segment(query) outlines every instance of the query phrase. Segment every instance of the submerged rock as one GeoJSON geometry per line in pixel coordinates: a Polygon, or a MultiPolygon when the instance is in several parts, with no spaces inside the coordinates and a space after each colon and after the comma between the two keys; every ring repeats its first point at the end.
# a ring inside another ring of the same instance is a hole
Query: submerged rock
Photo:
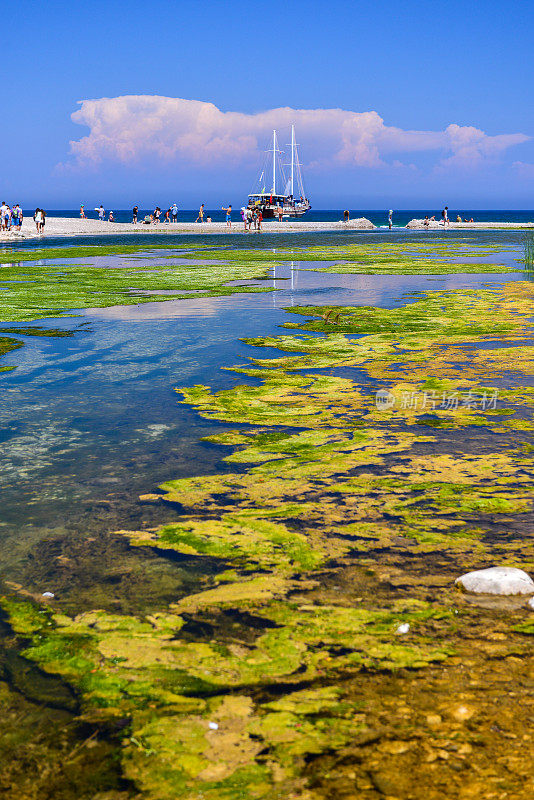
{"type": "Polygon", "coordinates": [[[482,594],[508,595],[525,594],[534,594],[534,583],[527,573],[520,569],[509,567],[494,567],[486,569],[470,572],[455,580],[455,584],[468,593],[482,594]]]}

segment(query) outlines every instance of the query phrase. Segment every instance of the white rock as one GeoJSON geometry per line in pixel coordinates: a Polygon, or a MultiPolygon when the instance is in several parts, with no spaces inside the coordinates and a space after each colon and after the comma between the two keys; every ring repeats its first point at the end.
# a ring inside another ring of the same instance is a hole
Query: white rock
{"type": "Polygon", "coordinates": [[[46,591],[42,593],[42,596],[46,598],[50,598],[50,599],[55,597],[54,593],[53,593],[49,591],[46,591]]]}
{"type": "Polygon", "coordinates": [[[209,728],[212,730],[218,730],[219,727],[217,723],[213,722],[209,722],[209,728]]]}
{"type": "Polygon", "coordinates": [[[346,224],[350,227],[354,227],[360,229],[373,229],[376,227],[368,218],[362,217],[351,220],[346,224]]]}
{"type": "Polygon", "coordinates": [[[532,597],[527,601],[526,605],[528,608],[534,611],[534,597],[532,597]]]}
{"type": "Polygon", "coordinates": [[[527,573],[520,569],[509,567],[494,567],[486,569],[470,572],[455,580],[455,584],[468,593],[480,594],[508,595],[527,594],[534,594],[534,583],[527,573]]]}
{"type": "Polygon", "coordinates": [[[397,635],[398,634],[404,634],[408,633],[410,629],[410,625],[407,623],[401,623],[396,630],[397,635]]]}

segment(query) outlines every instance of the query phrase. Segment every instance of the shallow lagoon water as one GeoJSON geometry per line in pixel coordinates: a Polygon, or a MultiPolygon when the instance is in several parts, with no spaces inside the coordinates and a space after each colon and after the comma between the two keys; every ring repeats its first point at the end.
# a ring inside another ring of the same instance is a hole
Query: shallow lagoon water
{"type": "MultiPolygon", "coordinates": [[[[221,425],[203,420],[189,408],[178,403],[174,387],[206,383],[217,389],[236,384],[236,377],[220,368],[242,362],[253,350],[238,340],[259,335],[275,335],[290,316],[283,308],[299,305],[371,305],[389,308],[410,301],[404,296],[425,289],[479,288],[522,276],[510,274],[424,276],[339,275],[309,271],[328,264],[294,261],[274,268],[271,280],[258,284],[275,290],[264,294],[241,294],[230,297],[190,299],[80,311],[76,317],[41,321],[43,325],[73,331],[70,338],[24,337],[25,346],[7,355],[1,364],[17,368],[0,376],[3,397],[0,406],[0,470],[2,486],[2,506],[0,514],[0,547],[4,577],[23,576],[28,552],[41,538],[76,530],[81,512],[86,527],[97,509],[99,524],[111,530],[144,518],[146,512],[136,499],[139,493],[152,491],[164,479],[224,469],[220,450],[197,441],[221,425]]],[[[362,234],[280,235],[230,236],[223,240],[232,246],[261,247],[301,246],[361,241],[362,234]]],[[[490,231],[427,236],[427,240],[483,244],[508,241],[510,249],[506,259],[501,254],[481,260],[513,266],[521,236],[490,231]]],[[[364,234],[380,241],[420,241],[422,233],[364,234]]],[[[82,261],[99,266],[126,263],[121,255],[82,261]]],[[[66,246],[71,241],[49,239],[38,243],[39,248],[66,246]]],[[[155,259],[136,253],[135,264],[161,263],[158,252],[155,259]]],[[[105,244],[132,243],[132,237],[106,237],[105,244]]],[[[194,237],[194,245],[206,243],[201,237],[194,237]]]]}
{"type": "MultiPolygon", "coordinates": [[[[244,362],[247,356],[280,356],[280,351],[248,347],[239,338],[280,335],[282,323],[300,321],[283,308],[300,305],[371,305],[389,309],[413,302],[424,289],[489,288],[524,277],[518,274],[385,276],[342,275],[307,272],[306,267],[321,267],[320,262],[297,263],[285,262],[270,279],[271,293],[173,301],[82,311],[78,317],[46,320],[42,325],[72,330],[73,337],[60,339],[25,338],[26,345],[2,360],[17,369],[2,375],[2,474],[6,482],[1,496],[4,520],[1,552],[4,578],[36,596],[46,589],[57,594],[52,606],[70,615],[96,608],[138,616],[183,602],[182,648],[196,648],[195,640],[216,636],[237,638],[239,662],[248,666],[248,650],[258,633],[254,616],[195,614],[189,619],[187,612],[201,575],[213,576],[219,568],[208,558],[198,558],[195,569],[204,571],[195,577],[192,562],[161,540],[161,548],[129,545],[136,539],[109,534],[120,528],[148,533],[152,526],[173,521],[173,507],[139,502],[138,494],[152,491],[162,480],[229,471],[237,487],[247,485],[238,463],[221,461],[228,449],[199,441],[199,437],[236,426],[203,418],[194,411],[195,403],[182,405],[172,387],[204,383],[216,389],[257,380],[220,369],[244,362]]],[[[359,559],[321,575],[320,587],[305,595],[307,603],[317,601],[329,617],[335,609],[340,621],[327,662],[343,657],[338,644],[353,645],[342,637],[346,632],[345,618],[358,619],[360,604],[365,597],[362,619],[375,620],[375,605],[389,607],[393,598],[415,597],[423,610],[427,601],[451,603],[461,609],[462,636],[456,638],[461,653],[442,667],[430,667],[420,672],[368,673],[363,681],[358,674],[343,689],[355,711],[365,710],[367,728],[350,730],[348,753],[329,748],[328,737],[318,750],[308,746],[311,755],[319,751],[317,761],[310,760],[310,768],[324,788],[317,796],[351,798],[357,795],[373,800],[388,793],[399,776],[418,774],[419,796],[436,796],[423,785],[426,778],[443,798],[457,782],[456,770],[469,769],[454,753],[471,753],[471,727],[466,727],[465,734],[446,723],[446,734],[434,733],[436,703],[444,721],[458,710],[450,705],[450,687],[454,685],[468,711],[481,702],[468,679],[480,675],[480,656],[476,664],[478,671],[465,670],[466,659],[484,636],[489,616],[477,619],[476,608],[470,615],[451,594],[450,538],[445,549],[434,548],[434,553],[411,547],[403,536],[376,544],[377,561],[370,570],[359,559]],[[450,770],[438,772],[447,783],[446,790],[435,783],[427,745],[455,761],[450,770]],[[379,732],[393,720],[393,726],[383,735],[379,732]],[[416,711],[407,729],[406,715],[416,711]]],[[[151,729],[137,726],[129,739],[100,725],[94,751],[88,749],[77,769],[78,792],[69,776],[65,797],[95,797],[87,782],[97,772],[92,761],[110,764],[110,774],[95,778],[95,789],[110,788],[101,800],[129,800],[131,795],[123,781],[131,763],[140,764],[150,781],[151,761],[148,756],[161,750],[161,740],[149,751],[151,729]],[[125,753],[122,772],[115,772],[118,751],[125,753]]],[[[68,685],[41,680],[45,677],[17,655],[6,625],[8,650],[0,650],[0,667],[11,688],[0,684],[0,690],[8,694],[9,717],[19,729],[20,705],[31,697],[49,708],[39,710],[38,720],[51,717],[51,734],[41,739],[42,763],[52,764],[56,746],[55,725],[68,725],[68,719],[53,719],[50,707],[72,708],[73,697],[68,685]]],[[[503,615],[490,618],[492,642],[489,646],[484,698],[499,697],[499,725],[503,724],[502,679],[510,680],[510,664],[489,663],[501,640],[508,637],[509,620],[503,615]]],[[[482,725],[488,748],[482,759],[483,774],[478,779],[481,761],[478,722],[475,716],[477,775],[471,796],[482,796],[480,788],[502,748],[493,724],[482,725]]],[[[451,633],[450,608],[440,622],[440,610],[429,628],[414,615],[417,640],[425,652],[424,635],[446,652],[451,633]]],[[[106,651],[104,667],[96,661],[86,678],[99,681],[101,671],[113,681],[129,655],[122,650],[106,651]]],[[[325,412],[343,400],[333,377],[335,361],[326,382],[330,393],[310,392],[325,412]]],[[[483,454],[484,442],[478,448],[476,431],[445,431],[440,443],[461,444],[469,437],[469,452],[483,454]]],[[[73,728],[55,774],[60,774],[71,752],[82,752],[87,733],[73,728]]],[[[322,528],[328,515],[334,520],[338,511],[339,497],[333,504],[326,494],[318,511],[322,528]]],[[[522,703],[517,701],[503,725],[513,731],[522,728],[522,703]]],[[[274,699],[283,687],[266,681],[255,698],[257,704],[274,699]]],[[[265,740],[271,742],[265,723],[274,720],[263,705],[254,730],[265,740]]],[[[516,640],[503,645],[502,653],[517,663],[522,644],[516,640]]],[[[341,458],[346,465],[357,463],[357,440],[351,440],[356,449],[349,448],[341,458]]],[[[189,717],[170,717],[185,730],[200,723],[189,717]]],[[[406,798],[414,796],[409,777],[396,794],[406,798]]],[[[484,486],[479,496],[471,491],[471,501],[485,509],[484,486]]],[[[303,621],[310,606],[304,606],[287,619],[303,621]]],[[[351,371],[356,384],[370,380],[356,367],[351,371]]],[[[360,501],[355,493],[351,512],[357,521],[360,501]]],[[[373,490],[392,504],[388,492],[380,494],[380,475],[373,490]]],[[[169,740],[165,711],[162,720],[165,748],[169,740]]],[[[308,236],[297,243],[319,244],[318,237],[308,236]]],[[[402,660],[403,648],[393,645],[394,658],[402,660]]],[[[317,633],[321,641],[330,635],[328,625],[317,633]]],[[[518,676],[514,685],[521,688],[523,671],[517,664],[518,676]]],[[[412,453],[414,476],[421,455],[412,453]]],[[[32,784],[40,766],[27,770],[32,784]]],[[[277,725],[270,751],[277,753],[277,725]]],[[[216,669],[222,669],[229,657],[216,660],[216,669]]],[[[36,747],[33,721],[29,747],[36,747]]],[[[453,501],[466,504],[470,491],[453,501]]],[[[348,407],[358,410],[354,391],[348,407]]],[[[22,757],[13,762],[14,770],[24,766],[22,757]]],[[[372,511],[373,491],[364,498],[372,511]]],[[[341,542],[329,538],[328,547],[339,547],[341,542]]],[[[276,455],[276,440],[265,447],[276,455]]],[[[402,503],[393,501],[395,514],[402,510],[402,503]]],[[[344,723],[333,718],[333,726],[342,730],[344,723]]],[[[461,316],[461,303],[455,313],[449,323],[461,316]]],[[[388,378],[378,367],[374,378],[388,378]]],[[[216,697],[208,720],[222,699],[216,697]]],[[[308,368],[314,363],[313,344],[308,362],[308,368]]],[[[29,719],[27,706],[22,707],[23,720],[29,719]]],[[[223,704],[239,701],[230,694],[223,704]]],[[[147,658],[156,643],[148,641],[147,658]]],[[[391,475],[400,475],[393,461],[391,475]]],[[[512,496],[521,504],[527,502],[517,494],[512,496]]],[[[45,776],[42,780],[48,792],[50,781],[45,776]]],[[[509,250],[510,264],[518,252],[509,250]]],[[[373,643],[363,636],[364,649],[373,643]]],[[[380,624],[390,626],[388,614],[380,624]]],[[[128,647],[120,635],[117,645],[128,647]]],[[[36,796],[19,790],[17,796],[36,796]]],[[[447,496],[438,508],[447,508],[447,496]]],[[[312,523],[311,542],[317,534],[312,523]]],[[[500,253],[494,263],[504,263],[500,253]]],[[[313,523],[313,503],[308,512],[313,523]]],[[[410,316],[409,308],[398,316],[410,316]]],[[[266,633],[259,641],[271,641],[266,633]]],[[[159,677],[151,684],[157,690],[159,677]]],[[[519,758],[519,773],[525,766],[519,758]]]]}

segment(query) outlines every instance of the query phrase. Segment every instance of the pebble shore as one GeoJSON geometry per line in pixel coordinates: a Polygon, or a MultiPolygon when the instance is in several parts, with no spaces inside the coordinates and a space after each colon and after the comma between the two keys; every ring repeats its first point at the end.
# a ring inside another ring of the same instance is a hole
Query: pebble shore
{"type": "MultiPolygon", "coordinates": [[[[136,224],[95,220],[58,217],[47,217],[43,237],[60,236],[147,234],[211,234],[244,233],[242,221],[233,220],[231,228],[227,227],[225,222],[197,223],[191,222],[164,223],[147,225],[142,223],[136,224]]],[[[263,232],[297,232],[347,230],[372,230],[376,228],[368,219],[360,218],[346,223],[342,221],[336,222],[277,221],[269,220],[263,222],[263,232]]],[[[38,237],[32,217],[24,218],[21,231],[0,232],[0,241],[10,241],[38,237]]]]}

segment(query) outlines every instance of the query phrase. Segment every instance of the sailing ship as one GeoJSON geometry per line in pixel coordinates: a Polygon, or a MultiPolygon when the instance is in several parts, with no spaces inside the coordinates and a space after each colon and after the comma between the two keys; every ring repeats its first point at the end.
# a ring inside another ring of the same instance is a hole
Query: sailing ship
{"type": "Polygon", "coordinates": [[[305,195],[297,144],[295,140],[295,127],[291,125],[291,160],[287,165],[290,169],[289,177],[286,177],[281,159],[282,151],[278,148],[277,131],[273,130],[272,148],[267,151],[264,166],[256,185],[257,190],[248,195],[248,208],[260,210],[264,219],[278,218],[282,215],[286,217],[301,216],[311,208],[311,204],[305,195]],[[270,189],[266,190],[266,182],[272,178],[272,184],[270,189]]]}

